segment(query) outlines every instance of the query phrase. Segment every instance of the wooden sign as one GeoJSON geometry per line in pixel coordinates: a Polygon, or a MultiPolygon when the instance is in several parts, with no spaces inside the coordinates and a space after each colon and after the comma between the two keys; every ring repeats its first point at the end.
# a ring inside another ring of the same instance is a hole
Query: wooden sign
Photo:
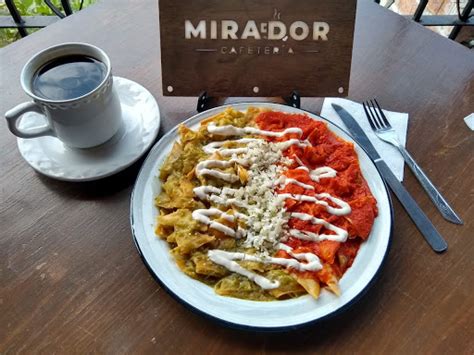
{"type": "Polygon", "coordinates": [[[349,82],[356,6],[357,0],[159,0],[163,94],[170,96],[196,96],[205,90],[211,96],[285,96],[296,90],[303,96],[347,96],[349,82]]]}

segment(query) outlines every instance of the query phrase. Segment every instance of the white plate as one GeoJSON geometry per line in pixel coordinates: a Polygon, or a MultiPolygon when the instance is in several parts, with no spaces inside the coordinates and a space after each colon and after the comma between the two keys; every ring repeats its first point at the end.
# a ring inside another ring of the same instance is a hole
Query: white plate
{"type": "MultiPolygon", "coordinates": [[[[376,219],[369,239],[363,243],[353,264],[340,280],[341,296],[337,297],[326,290],[322,291],[319,299],[315,300],[309,295],[290,300],[266,302],[250,301],[216,295],[212,288],[185,275],[177,266],[169,252],[169,248],[166,242],[158,238],[153,232],[158,212],[153,204],[154,198],[160,191],[159,169],[178,137],[177,126],[162,138],[152,149],[143,166],[138,177],[133,191],[131,203],[131,224],[136,246],[149,270],[166,289],[179,300],[191,308],[234,327],[255,328],[262,330],[279,330],[296,327],[325,318],[347,307],[362,295],[378,272],[388,250],[392,224],[392,213],[390,200],[386,187],[375,166],[362,148],[356,144],[355,148],[358,155],[362,172],[372,192],[377,199],[379,214],[376,219]]],[[[228,105],[238,110],[246,110],[249,106],[260,107],[291,113],[304,113],[316,120],[324,120],[317,116],[298,109],[283,105],[266,103],[228,105]]],[[[196,128],[202,120],[224,110],[227,106],[221,106],[196,115],[184,122],[189,127],[196,128]]],[[[348,141],[354,140],[339,127],[329,123],[329,127],[334,133],[348,141]]]]}
{"type": "MultiPolygon", "coordinates": [[[[153,143],[158,133],[160,124],[160,113],[156,101],[149,91],[135,82],[121,77],[114,77],[114,83],[120,99],[122,110],[123,125],[119,132],[107,142],[94,148],[82,149],[71,148],[65,145],[57,138],[48,136],[30,139],[17,139],[18,147],[21,154],[30,166],[37,171],[52,178],[68,181],[90,181],[110,176],[128,167],[141,157],[153,143]]],[[[28,116],[34,116],[39,114],[31,112],[26,114],[20,122],[20,127],[26,129],[37,124],[38,118],[28,119],[28,116]]]]}

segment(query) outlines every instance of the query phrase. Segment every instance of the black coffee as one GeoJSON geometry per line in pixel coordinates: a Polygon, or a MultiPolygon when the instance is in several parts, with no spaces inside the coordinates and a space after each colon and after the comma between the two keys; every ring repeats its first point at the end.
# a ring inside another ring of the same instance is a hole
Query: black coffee
{"type": "Polygon", "coordinates": [[[57,100],[67,100],[80,97],[90,92],[99,86],[105,77],[107,69],[105,64],[94,58],[82,55],[70,55],[68,56],[58,57],[42,66],[34,75],[32,81],[32,90],[34,94],[44,99],[57,100]]]}

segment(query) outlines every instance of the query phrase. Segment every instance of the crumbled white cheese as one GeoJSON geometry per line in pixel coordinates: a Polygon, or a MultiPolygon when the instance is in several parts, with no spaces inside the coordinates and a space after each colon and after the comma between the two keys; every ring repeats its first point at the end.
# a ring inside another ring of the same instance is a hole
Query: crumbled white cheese
{"type": "MultiPolygon", "coordinates": [[[[219,205],[226,206],[234,206],[239,208],[238,219],[245,222],[245,229],[241,229],[240,236],[245,237],[243,242],[244,246],[254,248],[258,254],[266,256],[272,254],[281,240],[288,222],[289,216],[284,207],[284,199],[274,192],[274,188],[286,166],[294,163],[292,159],[287,158],[282,155],[282,150],[287,148],[288,144],[268,142],[262,139],[256,139],[248,142],[244,150],[232,155],[231,159],[246,168],[248,173],[248,179],[246,185],[237,188],[206,186],[201,186],[194,189],[195,194],[201,199],[205,199],[219,205]]],[[[209,159],[206,163],[218,164],[209,159]]]]}
{"type": "Polygon", "coordinates": [[[252,162],[248,167],[249,179],[246,185],[240,188],[241,192],[234,194],[234,197],[240,196],[245,197],[245,212],[249,217],[246,221],[247,234],[243,245],[249,247],[253,247],[259,252],[264,255],[269,255],[278,244],[283,233],[283,230],[287,224],[289,217],[284,208],[284,202],[273,190],[274,183],[279,177],[284,169],[283,166],[276,164],[292,164],[291,160],[283,156],[280,148],[274,143],[263,141],[250,142],[247,147],[247,151],[243,158],[252,162]]]}

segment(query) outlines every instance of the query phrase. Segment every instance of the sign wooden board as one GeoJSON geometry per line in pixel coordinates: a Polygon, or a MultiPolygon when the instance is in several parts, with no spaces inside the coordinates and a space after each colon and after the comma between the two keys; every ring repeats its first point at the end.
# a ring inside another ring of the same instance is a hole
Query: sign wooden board
{"type": "Polygon", "coordinates": [[[205,91],[211,96],[287,96],[295,89],[302,96],[346,96],[349,84],[356,5],[356,0],[159,0],[163,89],[164,95],[181,96],[196,96],[205,91]]]}

